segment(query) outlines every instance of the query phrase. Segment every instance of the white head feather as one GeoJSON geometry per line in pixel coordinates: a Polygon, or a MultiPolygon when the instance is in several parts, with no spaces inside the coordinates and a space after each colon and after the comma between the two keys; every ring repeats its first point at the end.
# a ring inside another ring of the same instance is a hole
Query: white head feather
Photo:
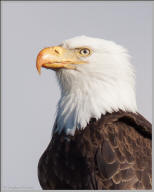
{"type": "Polygon", "coordinates": [[[62,46],[66,48],[71,49],[81,47],[88,47],[92,49],[93,53],[89,56],[82,59],[88,61],[88,64],[76,65],[77,70],[61,69],[55,73],[57,73],[57,77],[60,85],[61,91],[61,97],[57,109],[56,127],[54,128],[54,132],[59,132],[59,133],[63,130],[70,135],[74,135],[76,129],[84,129],[89,122],[91,118],[99,119],[102,114],[111,113],[115,111],[124,110],[122,111],[137,112],[135,89],[135,76],[134,69],[129,60],[129,56],[127,50],[113,42],[102,39],[95,38],[91,38],[86,36],[80,36],[64,41],[62,46]]]}

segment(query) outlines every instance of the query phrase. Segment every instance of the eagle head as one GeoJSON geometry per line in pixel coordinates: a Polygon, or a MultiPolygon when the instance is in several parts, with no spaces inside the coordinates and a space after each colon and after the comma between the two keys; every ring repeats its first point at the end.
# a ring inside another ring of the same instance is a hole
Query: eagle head
{"type": "Polygon", "coordinates": [[[119,110],[135,112],[137,111],[135,89],[135,75],[133,66],[130,62],[130,57],[126,49],[119,45],[111,41],[97,38],[93,38],[85,36],[79,36],[68,40],[66,40],[60,45],[46,48],[40,51],[37,57],[36,67],[39,73],[41,72],[41,67],[45,68],[55,70],[61,91],[61,97],[59,101],[58,106],[55,131],[60,133],[63,129],[67,134],[74,135],[76,129],[84,129],[92,117],[98,119],[103,115],[119,110]]]}

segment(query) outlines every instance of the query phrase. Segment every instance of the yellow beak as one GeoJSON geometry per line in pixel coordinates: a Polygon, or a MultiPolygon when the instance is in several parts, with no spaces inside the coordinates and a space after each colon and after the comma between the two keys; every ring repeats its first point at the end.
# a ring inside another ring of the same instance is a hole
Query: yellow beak
{"type": "Polygon", "coordinates": [[[82,61],[78,58],[73,50],[66,49],[62,47],[58,46],[53,46],[55,47],[49,47],[44,49],[40,51],[37,57],[36,66],[39,73],[41,73],[41,67],[48,68],[55,70],[61,68],[71,69],[75,69],[76,68],[74,64],[81,64],[86,62],[82,61]]]}

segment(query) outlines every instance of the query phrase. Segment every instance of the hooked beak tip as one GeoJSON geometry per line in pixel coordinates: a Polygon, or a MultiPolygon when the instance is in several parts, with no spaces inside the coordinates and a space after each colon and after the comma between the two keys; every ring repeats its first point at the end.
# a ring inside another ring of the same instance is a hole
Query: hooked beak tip
{"type": "Polygon", "coordinates": [[[41,67],[36,64],[37,72],[38,70],[39,75],[41,75],[41,67]]]}

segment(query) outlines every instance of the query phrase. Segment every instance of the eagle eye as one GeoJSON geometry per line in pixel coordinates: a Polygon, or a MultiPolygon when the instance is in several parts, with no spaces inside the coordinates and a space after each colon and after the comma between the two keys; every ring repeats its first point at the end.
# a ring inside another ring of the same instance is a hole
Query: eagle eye
{"type": "Polygon", "coordinates": [[[88,48],[80,48],[79,51],[80,56],[84,56],[85,57],[90,55],[92,51],[88,48]]]}

